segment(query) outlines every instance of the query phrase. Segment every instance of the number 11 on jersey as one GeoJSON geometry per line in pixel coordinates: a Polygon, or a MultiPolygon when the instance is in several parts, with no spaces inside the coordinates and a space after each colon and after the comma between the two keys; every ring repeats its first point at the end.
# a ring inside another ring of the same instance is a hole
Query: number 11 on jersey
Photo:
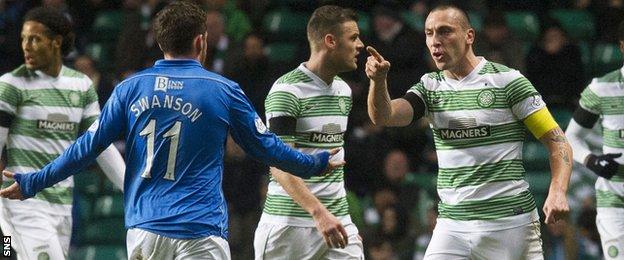
{"type": "MultiPolygon", "coordinates": [[[[170,144],[166,172],[163,179],[175,180],[175,176],[174,176],[178,145],[179,143],[179,135],[181,128],[182,121],[177,121],[167,132],[163,134],[163,138],[171,137],[169,138],[171,139],[170,144]]],[[[151,178],[151,169],[153,164],[154,154],[155,133],[156,119],[151,119],[144,129],[138,134],[141,136],[147,136],[147,153],[145,169],[141,175],[141,177],[146,178],[151,178]]]]}

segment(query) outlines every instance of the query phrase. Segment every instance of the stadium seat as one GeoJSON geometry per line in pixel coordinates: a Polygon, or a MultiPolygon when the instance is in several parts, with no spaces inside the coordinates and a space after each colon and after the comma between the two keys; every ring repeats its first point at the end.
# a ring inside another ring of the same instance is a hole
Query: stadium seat
{"type": "Polygon", "coordinates": [[[288,40],[297,41],[295,40],[306,41],[306,31],[308,15],[304,13],[300,13],[292,12],[286,9],[280,9],[268,13],[263,19],[263,29],[269,33],[269,41],[290,41],[288,40]]]}
{"type": "Polygon", "coordinates": [[[528,141],[524,143],[524,153],[523,151],[524,165],[525,169],[530,170],[534,170],[538,171],[543,170],[549,170],[549,155],[548,151],[544,145],[536,140],[534,141],[528,141]]]}
{"type": "Polygon", "coordinates": [[[83,172],[74,176],[74,183],[75,189],[78,193],[83,194],[89,196],[95,196],[100,193],[101,185],[101,180],[100,176],[87,171],[88,172],[83,172]]]}
{"type": "Polygon", "coordinates": [[[514,11],[505,13],[505,17],[507,25],[510,30],[517,38],[526,40],[527,41],[534,41],[538,37],[540,30],[540,23],[538,17],[534,13],[528,12],[514,11]]]}
{"type": "Polygon", "coordinates": [[[401,13],[401,16],[406,24],[413,29],[419,32],[423,32],[424,30],[424,26],[425,20],[423,16],[419,15],[414,12],[410,11],[405,11],[401,13]]]}
{"type": "Polygon", "coordinates": [[[476,32],[481,32],[483,27],[483,16],[480,14],[475,12],[469,11],[468,14],[470,22],[470,23],[476,32]]]}
{"type": "Polygon", "coordinates": [[[78,248],[75,250],[70,250],[70,254],[69,259],[74,260],[96,260],[123,259],[127,259],[127,252],[125,246],[113,245],[105,245],[95,246],[85,246],[78,248]]]}
{"type": "Polygon", "coordinates": [[[98,13],[92,26],[91,30],[92,36],[92,40],[99,42],[114,42],[118,37],[123,27],[123,15],[121,11],[105,11],[98,13]]]}
{"type": "Polygon", "coordinates": [[[371,32],[371,26],[370,15],[364,12],[358,12],[358,22],[357,22],[361,37],[365,36],[369,36],[371,32]]]}
{"type": "Polygon", "coordinates": [[[549,108],[549,109],[556,122],[557,122],[561,129],[565,131],[572,117],[572,111],[569,110],[565,108],[555,107],[554,107],[549,108]]]}
{"type": "Polygon", "coordinates": [[[541,209],[547,196],[551,180],[551,172],[548,170],[543,170],[541,171],[528,171],[526,175],[526,179],[530,186],[530,190],[534,196],[538,209],[541,209]]]}
{"type": "Polygon", "coordinates": [[[568,34],[573,38],[579,40],[590,40],[594,38],[595,32],[594,18],[590,12],[582,10],[561,9],[557,9],[550,12],[551,17],[559,21],[568,34]]]}
{"type": "Polygon", "coordinates": [[[294,60],[297,56],[298,48],[297,44],[288,42],[278,42],[276,43],[271,43],[266,46],[266,52],[270,62],[274,63],[278,62],[290,62],[294,60]]]}
{"type": "Polygon", "coordinates": [[[81,221],[85,221],[89,220],[92,216],[93,212],[94,199],[90,196],[84,194],[78,193],[74,198],[74,207],[76,207],[78,214],[77,218],[78,217],[81,221]]]}
{"type": "Polygon", "coordinates": [[[592,72],[594,77],[601,76],[606,73],[614,70],[622,66],[622,54],[616,44],[604,43],[599,43],[594,46],[592,58],[592,72]]]}
{"type": "Polygon", "coordinates": [[[126,235],[126,231],[123,218],[109,218],[107,219],[94,219],[90,221],[84,221],[78,231],[76,237],[81,244],[112,245],[110,244],[118,245],[122,245],[125,243],[126,235]]]}
{"type": "Polygon", "coordinates": [[[111,195],[100,196],[95,202],[93,213],[93,216],[95,219],[100,218],[106,218],[115,217],[122,218],[124,215],[124,207],[123,194],[119,193],[115,193],[111,195]]]}
{"type": "Polygon", "coordinates": [[[114,66],[114,57],[115,47],[114,43],[100,43],[94,42],[96,43],[91,43],[86,46],[86,54],[92,58],[96,63],[98,68],[103,71],[110,71],[114,66]]]}

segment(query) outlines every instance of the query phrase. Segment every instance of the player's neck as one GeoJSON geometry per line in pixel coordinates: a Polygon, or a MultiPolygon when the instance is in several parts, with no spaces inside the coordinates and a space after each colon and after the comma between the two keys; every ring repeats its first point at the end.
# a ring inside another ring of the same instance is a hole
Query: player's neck
{"type": "Polygon", "coordinates": [[[42,72],[45,74],[55,78],[59,76],[62,67],[62,63],[61,59],[55,59],[47,68],[41,69],[41,73],[42,72]]]}
{"type": "Polygon", "coordinates": [[[328,86],[332,83],[334,78],[337,74],[326,61],[326,59],[322,59],[322,55],[311,55],[310,59],[306,62],[305,67],[325,82],[328,86]]]}
{"type": "Polygon", "coordinates": [[[178,60],[187,59],[200,61],[198,55],[191,54],[181,55],[174,55],[170,53],[164,53],[164,59],[167,60],[178,60]]]}
{"type": "Polygon", "coordinates": [[[472,51],[469,51],[463,59],[459,61],[457,65],[445,71],[446,76],[456,80],[460,80],[464,78],[469,75],[480,62],[480,61],[472,51]]]}

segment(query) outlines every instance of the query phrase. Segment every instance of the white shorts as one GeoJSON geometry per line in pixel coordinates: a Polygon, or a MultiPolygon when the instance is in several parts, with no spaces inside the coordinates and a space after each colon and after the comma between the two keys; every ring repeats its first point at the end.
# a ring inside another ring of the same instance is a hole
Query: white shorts
{"type": "Polygon", "coordinates": [[[364,259],[363,246],[362,242],[358,234],[358,231],[354,224],[347,224],[344,227],[349,237],[347,246],[343,249],[339,248],[331,248],[327,246],[324,240],[315,227],[300,227],[269,223],[260,223],[256,230],[254,240],[255,260],[292,259],[364,259]]]}
{"type": "Polygon", "coordinates": [[[504,230],[477,232],[465,232],[451,231],[437,225],[434,230],[431,240],[425,254],[424,259],[429,260],[473,259],[507,259],[511,260],[520,259],[544,259],[542,246],[542,242],[540,236],[540,225],[538,220],[531,223],[518,227],[504,230]]]}
{"type": "Polygon", "coordinates": [[[34,208],[26,208],[20,207],[16,208],[8,206],[5,199],[1,199],[4,200],[0,204],[0,227],[5,236],[11,236],[11,246],[15,249],[18,259],[43,259],[58,260],[67,259],[72,227],[72,220],[71,215],[51,215],[47,212],[34,208]]]}
{"type": "Polygon", "coordinates": [[[596,224],[600,235],[603,252],[605,259],[624,259],[624,215],[605,214],[605,211],[610,210],[607,208],[598,208],[598,213],[596,219],[596,224]]]}
{"type": "Polygon", "coordinates": [[[212,236],[195,239],[180,239],[170,238],[139,229],[134,228],[127,231],[127,245],[128,259],[135,260],[141,259],[142,260],[153,259],[157,260],[180,259],[202,259],[227,260],[231,259],[228,242],[223,238],[216,236],[212,236]]]}

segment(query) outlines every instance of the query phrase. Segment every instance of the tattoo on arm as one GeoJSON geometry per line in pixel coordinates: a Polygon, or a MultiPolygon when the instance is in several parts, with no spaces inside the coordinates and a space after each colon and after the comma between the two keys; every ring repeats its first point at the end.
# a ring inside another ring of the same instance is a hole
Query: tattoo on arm
{"type": "Polygon", "coordinates": [[[552,131],[552,136],[550,137],[550,141],[556,144],[559,150],[559,153],[563,159],[566,166],[571,166],[570,156],[567,150],[567,140],[564,133],[561,129],[558,128],[552,131]]]}

